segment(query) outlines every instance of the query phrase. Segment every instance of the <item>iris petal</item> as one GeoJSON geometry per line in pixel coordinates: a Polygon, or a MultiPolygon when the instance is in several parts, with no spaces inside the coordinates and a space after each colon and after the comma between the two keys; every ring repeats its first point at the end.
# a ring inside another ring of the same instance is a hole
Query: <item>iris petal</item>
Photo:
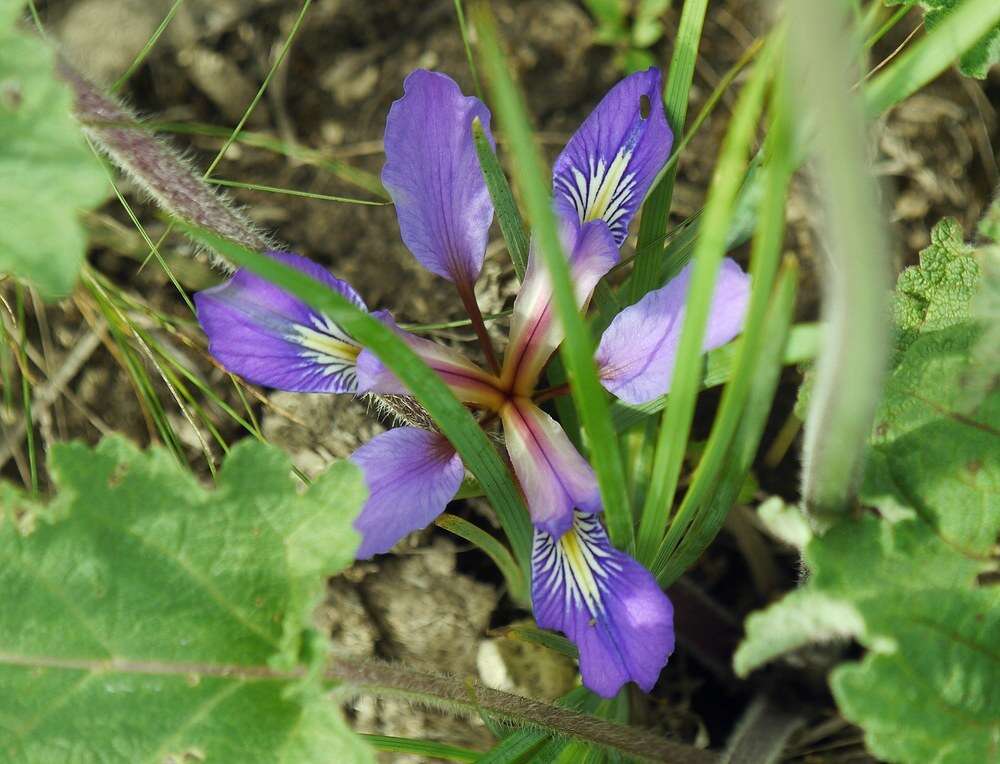
{"type": "MultiPolygon", "coordinates": [[[[527,395],[533,390],[546,363],[565,336],[562,324],[556,317],[550,276],[536,251],[532,247],[524,280],[514,304],[510,340],[505,356],[502,379],[516,394],[527,395]]],[[[602,221],[590,221],[578,229],[570,219],[562,218],[560,222],[560,235],[564,252],[568,254],[571,275],[577,304],[582,308],[587,304],[598,282],[618,261],[619,253],[608,226],[602,221]]]]}
{"type": "Polygon", "coordinates": [[[573,136],[555,162],[553,171],[554,193],[558,206],[582,221],[602,219],[608,223],[618,246],[624,241],[631,220],[657,174],[668,158],[674,136],[667,122],[661,98],[661,72],[655,67],[625,78],[610,90],[573,136]]]}
{"type": "Polygon", "coordinates": [[[508,453],[526,499],[533,524],[558,538],[572,526],[574,506],[594,513],[602,509],[600,494],[593,470],[571,443],[558,423],[529,400],[524,398],[514,398],[500,410],[508,453]]]}
{"type": "MultiPolygon", "coordinates": [[[[208,338],[210,352],[226,369],[254,383],[287,391],[341,393],[356,391],[356,359],[360,350],[358,343],[331,319],[280,288],[244,269],[240,269],[222,285],[196,293],[195,298],[198,319],[208,338]]],[[[325,268],[299,255],[285,252],[267,252],[269,256],[308,275],[349,299],[364,310],[365,304],[349,284],[333,277],[325,268]]]]}
{"type": "Polygon", "coordinates": [[[455,81],[440,73],[417,69],[405,79],[403,97],[393,103],[387,119],[384,142],[386,162],[380,178],[394,201],[403,241],[421,264],[433,273],[457,283],[473,283],[481,270],[494,209],[476,156],[472,134],[472,120],[478,117],[490,142],[490,112],[478,98],[463,96],[455,81]]]}
{"type": "MultiPolygon", "coordinates": [[[[648,293],[638,302],[619,313],[603,334],[595,356],[604,387],[627,403],[637,405],[653,400],[669,391],[684,314],[686,298],[692,267],[689,263],[679,275],[662,288],[648,293]]],[[[750,280],[735,261],[728,258],[723,261],[716,283],[703,345],[705,351],[724,345],[741,332],[750,288],[750,280]]]]}
{"type": "Polygon", "coordinates": [[[413,427],[403,427],[390,430],[377,436],[360,448],[351,456],[351,460],[362,469],[369,492],[368,498],[353,527],[363,536],[357,555],[357,559],[366,559],[389,550],[407,534],[425,527],[441,514],[458,491],[464,476],[464,466],[459,456],[442,435],[413,427]]]}
{"type": "Polygon", "coordinates": [[[651,573],[628,555],[613,548],[596,514],[576,512],[572,530],[558,540],[541,530],[536,529],[532,557],[532,600],[535,617],[540,627],[562,631],[578,647],[581,673],[585,687],[606,698],[612,698],[627,681],[633,681],[646,692],[650,692],[674,648],[673,607],[651,573]]]}
{"type": "MultiPolygon", "coordinates": [[[[401,337],[420,358],[437,373],[460,401],[493,410],[498,410],[505,400],[498,389],[499,382],[495,376],[487,372],[457,351],[399,328],[387,312],[380,311],[375,315],[394,328],[401,337]]],[[[359,355],[357,361],[358,392],[391,395],[406,395],[410,394],[393,372],[384,365],[372,351],[365,349],[359,355]]]]}

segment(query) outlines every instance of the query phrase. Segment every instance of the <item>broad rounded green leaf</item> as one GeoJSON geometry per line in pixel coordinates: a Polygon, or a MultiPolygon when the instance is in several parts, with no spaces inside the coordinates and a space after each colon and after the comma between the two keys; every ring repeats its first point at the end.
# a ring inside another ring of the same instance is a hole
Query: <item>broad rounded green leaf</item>
{"type": "Polygon", "coordinates": [[[324,577],[348,565],[359,540],[350,526],[367,493],[359,470],[346,461],[333,466],[304,493],[297,491],[287,458],[274,448],[245,440],[228,456],[213,491],[206,490],[161,448],[142,453],[118,438],[106,440],[93,450],[79,444],[56,444],[49,462],[60,492],[49,507],[40,507],[0,485],[0,506],[8,511],[0,523],[0,587],[5,603],[0,612],[0,759],[38,763],[52,761],[161,762],[187,754],[199,761],[369,762],[368,750],[345,726],[335,706],[305,676],[323,664],[323,642],[310,626],[312,611],[324,590],[324,577]]]}
{"type": "MultiPolygon", "coordinates": [[[[959,62],[959,70],[967,76],[984,79],[992,65],[1000,62],[1000,24],[988,31],[976,44],[963,54],[959,62]]],[[[924,11],[924,22],[928,34],[933,34],[938,25],[942,22],[958,7],[962,4],[964,0],[918,0],[924,11]]],[[[912,4],[913,0],[886,0],[886,5],[912,4]]]]}
{"type": "Polygon", "coordinates": [[[897,593],[860,605],[868,627],[863,642],[872,650],[861,663],[840,666],[830,679],[838,705],[846,717],[865,728],[867,745],[874,754],[889,761],[919,762],[923,764],[963,764],[997,762],[1000,758],[1000,636],[1000,588],[972,590],[928,589],[916,597],[897,593]]]}
{"type": "Polygon", "coordinates": [[[106,175],[85,142],[79,127],[71,115],[72,97],[69,87],[55,78],[53,50],[36,36],[16,30],[13,24],[25,4],[19,0],[0,0],[0,179],[0,273],[10,273],[36,286],[47,299],[62,296],[71,291],[85,253],[86,236],[77,214],[98,205],[109,191],[106,175]]]}

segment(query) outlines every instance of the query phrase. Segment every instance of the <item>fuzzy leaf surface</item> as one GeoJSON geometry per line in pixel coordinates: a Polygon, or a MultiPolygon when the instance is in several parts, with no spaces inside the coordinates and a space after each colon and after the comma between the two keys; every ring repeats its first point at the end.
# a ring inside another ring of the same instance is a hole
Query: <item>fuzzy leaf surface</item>
{"type": "Polygon", "coordinates": [[[96,207],[109,192],[107,177],[86,143],[71,111],[72,99],[69,87],[55,78],[53,49],[35,35],[17,31],[15,24],[25,4],[20,0],[0,0],[0,179],[0,273],[10,273],[38,288],[45,298],[63,297],[71,291],[84,257],[86,238],[78,213],[96,207]]]}
{"type": "MultiPolygon", "coordinates": [[[[980,79],[985,79],[990,67],[1000,61],[1000,24],[985,34],[975,45],[962,56],[958,64],[959,69],[963,74],[980,79]]],[[[962,4],[963,0],[918,0],[924,12],[924,23],[928,34],[932,34],[937,26],[962,4]]],[[[889,6],[908,4],[912,4],[914,0],[885,0],[885,4],[889,6]]]]}
{"type": "Polygon", "coordinates": [[[347,729],[335,705],[322,695],[318,680],[305,680],[324,660],[323,640],[311,628],[312,611],[324,590],[324,578],[350,564],[359,539],[350,526],[367,493],[359,469],[348,463],[335,464],[304,493],[297,491],[287,458],[272,447],[245,440],[227,457],[214,490],[206,490],[162,448],[142,453],[122,439],[112,437],[93,449],[77,443],[55,445],[50,456],[50,470],[59,489],[56,498],[44,508],[0,485],[0,587],[6,604],[0,611],[0,757],[6,761],[157,762],[172,760],[282,762],[371,762],[367,747],[347,729]]]}

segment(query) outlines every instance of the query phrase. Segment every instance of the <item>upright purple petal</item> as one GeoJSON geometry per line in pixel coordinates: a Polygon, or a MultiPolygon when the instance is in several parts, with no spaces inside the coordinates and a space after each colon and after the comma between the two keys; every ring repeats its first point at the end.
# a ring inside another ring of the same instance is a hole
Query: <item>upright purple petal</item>
{"type": "Polygon", "coordinates": [[[581,673],[585,687],[606,698],[612,698],[627,681],[633,681],[647,693],[651,691],[674,648],[673,613],[672,605],[651,574],[634,559],[612,547],[596,514],[576,512],[572,530],[557,540],[540,529],[535,531],[532,559],[532,600],[535,617],[539,627],[562,631],[578,648],[581,673]]]}
{"type": "Polygon", "coordinates": [[[384,142],[386,162],[380,178],[394,200],[403,241],[421,264],[436,274],[457,283],[474,283],[481,269],[494,210],[480,169],[472,137],[472,121],[478,117],[490,142],[490,112],[478,98],[463,96],[456,82],[440,73],[417,69],[405,79],[403,97],[393,103],[387,119],[384,142]]]}
{"type": "MultiPolygon", "coordinates": [[[[387,312],[379,311],[378,317],[393,328],[418,356],[441,377],[460,401],[492,410],[499,410],[506,397],[498,390],[499,380],[494,376],[457,351],[401,329],[387,312]]],[[[394,395],[409,395],[410,393],[392,371],[382,363],[374,353],[365,348],[358,356],[357,363],[358,392],[394,395]]]]}
{"type": "MultiPolygon", "coordinates": [[[[524,281],[514,303],[509,345],[505,353],[502,380],[518,395],[528,395],[535,387],[543,368],[564,337],[564,328],[555,313],[551,280],[547,269],[532,246],[524,281]]],[[[618,262],[619,253],[608,226],[602,221],[591,221],[578,228],[572,221],[562,217],[560,228],[560,235],[564,252],[568,255],[571,274],[577,304],[582,308],[587,304],[599,280],[618,262]]]]}
{"type": "MultiPolygon", "coordinates": [[[[636,405],[650,401],[668,392],[682,326],[691,268],[690,263],[666,286],[648,293],[638,302],[619,313],[603,334],[595,356],[604,387],[627,403],[636,405]]],[[[706,351],[725,344],[740,333],[749,296],[750,280],[735,261],[725,258],[717,278],[703,345],[706,351]]]]}
{"type": "MultiPolygon", "coordinates": [[[[198,319],[208,338],[210,352],[227,370],[257,384],[288,391],[342,393],[356,391],[355,364],[361,346],[331,319],[282,289],[244,269],[240,269],[222,285],[196,293],[195,298],[198,319]]],[[[302,256],[285,252],[268,252],[269,256],[318,280],[365,310],[365,305],[350,285],[332,276],[326,269],[302,256]]]]}
{"type": "Polygon", "coordinates": [[[597,513],[602,510],[601,498],[596,478],[591,467],[575,448],[557,422],[526,398],[514,398],[500,411],[507,450],[527,503],[532,523],[558,538],[572,526],[574,507],[597,513]]]}
{"type": "Polygon", "coordinates": [[[403,427],[390,430],[377,436],[360,448],[351,456],[351,460],[362,469],[369,492],[368,498],[353,526],[363,537],[356,558],[366,559],[389,550],[407,534],[425,527],[441,514],[458,491],[464,476],[464,465],[454,449],[442,435],[414,427],[403,427]]]}
{"type": "Polygon", "coordinates": [[[554,193],[560,209],[570,211],[580,222],[601,218],[608,223],[619,246],[626,237],[629,224],[656,176],[667,160],[674,136],[667,122],[661,98],[661,73],[656,67],[628,76],[611,89],[574,135],[556,160],[553,171],[554,193]]]}

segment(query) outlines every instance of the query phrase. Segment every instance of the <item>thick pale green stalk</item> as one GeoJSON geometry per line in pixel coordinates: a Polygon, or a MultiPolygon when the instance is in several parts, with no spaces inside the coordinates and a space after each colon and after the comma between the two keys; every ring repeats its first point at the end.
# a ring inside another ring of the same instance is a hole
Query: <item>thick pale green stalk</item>
{"type": "Polygon", "coordinates": [[[473,120],[472,128],[475,148],[483,175],[497,214],[497,218],[516,272],[518,280],[523,280],[528,258],[528,239],[525,228],[508,182],[497,157],[485,134],[478,117],[473,120]]]}
{"type": "Polygon", "coordinates": [[[886,223],[888,217],[880,203],[876,181],[871,172],[862,99],[852,92],[851,63],[857,58],[842,10],[835,4],[817,4],[807,0],[795,0],[789,4],[788,71],[800,108],[796,109],[804,124],[814,125],[811,146],[816,168],[816,178],[825,208],[824,247],[830,263],[822,283],[826,328],[805,425],[803,452],[803,492],[806,508],[818,519],[845,512],[852,501],[881,388],[888,349],[889,238],[886,223]]]}
{"type": "MultiPolygon", "coordinates": [[[[939,24],[880,73],[865,88],[865,105],[868,116],[876,116],[903,100],[934,79],[950,66],[991,28],[1000,22],[1000,4],[995,0],[964,0],[939,24]]],[[[816,18],[828,18],[836,9],[836,4],[805,1],[804,6],[818,11],[816,18]]],[[[828,28],[823,32],[828,33],[834,31],[828,28]]],[[[831,77],[834,72],[823,72],[831,77]]],[[[818,57],[812,57],[814,65],[818,57]]]]}
{"type": "Polygon", "coordinates": [[[423,363],[392,329],[355,306],[340,294],[322,285],[299,271],[207,231],[176,221],[176,225],[193,238],[219,252],[230,261],[248,269],[301,299],[315,309],[327,314],[360,343],[377,355],[412,393],[455,447],[466,466],[478,479],[495,510],[520,564],[526,570],[529,559],[532,533],[526,510],[510,475],[491,442],[466,408],[459,403],[438,376],[423,363]]]}
{"type": "Polygon", "coordinates": [[[498,120],[508,140],[518,171],[515,177],[533,223],[533,233],[552,282],[555,308],[566,334],[561,351],[568,375],[575,404],[588,438],[591,458],[600,488],[610,535],[618,547],[631,548],[633,528],[626,487],[625,475],[618,444],[611,421],[605,392],[599,381],[593,360],[594,346],[586,324],[577,307],[570,276],[569,265],[559,239],[550,191],[550,176],[534,141],[525,105],[501,50],[495,23],[486,6],[480,5],[475,8],[475,23],[481,39],[482,59],[498,120]]]}
{"type": "Polygon", "coordinates": [[[727,441],[725,454],[715,482],[705,485],[707,492],[701,495],[698,506],[687,502],[682,504],[650,568],[663,586],[669,586],[698,559],[719,532],[749,473],[770,411],[781,370],[781,349],[786,340],[793,313],[798,272],[795,262],[789,261],[783,269],[771,297],[761,334],[762,340],[758,354],[754,359],[745,404],[742,408],[736,430],[727,441]]]}
{"type": "MultiPolygon", "coordinates": [[[[763,350],[766,342],[774,343],[776,335],[788,335],[787,325],[779,332],[773,323],[785,320],[791,309],[791,303],[776,318],[769,313],[769,306],[792,298],[794,290],[775,295],[772,287],[780,259],[785,229],[785,208],[787,192],[794,166],[790,117],[783,77],[776,75],[771,100],[772,117],[765,150],[764,181],[764,196],[753,241],[750,265],[752,291],[738,355],[731,379],[725,388],[711,433],[688,490],[668,530],[662,546],[671,552],[691,524],[696,524],[709,507],[709,500],[716,492],[720,482],[733,478],[720,472],[731,446],[734,434],[746,416],[746,402],[759,367],[765,360],[763,350]]],[[[782,344],[765,359],[780,367],[782,344]]],[[[729,508],[722,508],[718,524],[719,528],[729,508]]]]}
{"type": "Polygon", "coordinates": [[[660,543],[679,478],[701,376],[702,344],[718,271],[725,252],[729,220],[741,181],[747,166],[750,146],[762,107],[767,82],[770,77],[775,46],[769,45],[758,61],[737,103],[712,180],[693,258],[693,268],[671,387],[658,438],[652,479],[642,513],[638,541],[639,560],[648,564],[652,559],[660,543]]]}
{"type": "MultiPolygon", "coordinates": [[[[690,91],[708,0],[685,0],[664,92],[664,104],[669,124],[675,135],[674,155],[682,148],[676,140],[684,131],[690,91]]],[[[635,268],[623,301],[630,305],[656,286],[663,247],[661,243],[666,231],[676,172],[676,160],[656,185],[643,205],[640,220],[635,268]]]]}

